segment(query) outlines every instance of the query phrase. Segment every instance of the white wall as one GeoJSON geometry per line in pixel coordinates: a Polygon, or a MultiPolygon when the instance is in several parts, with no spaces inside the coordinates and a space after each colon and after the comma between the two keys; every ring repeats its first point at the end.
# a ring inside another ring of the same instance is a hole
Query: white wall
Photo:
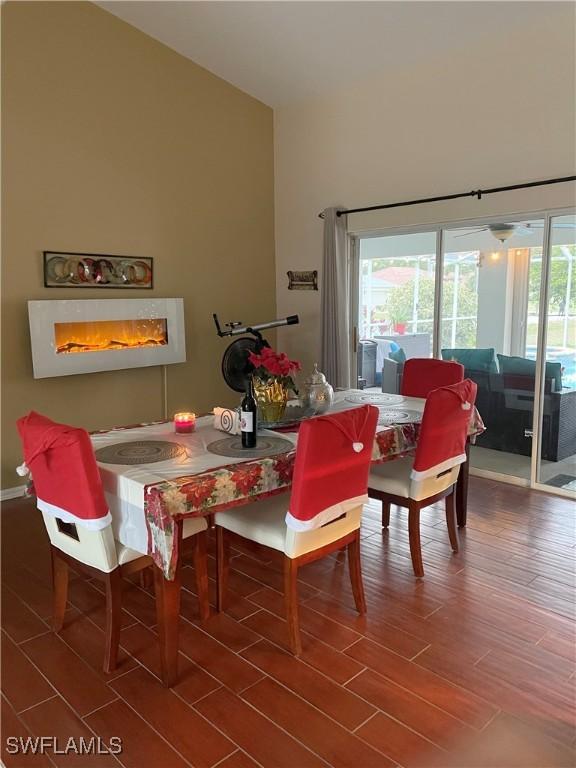
{"type": "Polygon", "coordinates": [[[479,270],[478,283],[477,334],[476,343],[478,348],[494,348],[497,353],[511,355],[511,332],[513,304],[514,250],[499,250],[500,255],[497,261],[492,261],[490,252],[483,252],[482,266],[479,270]]]}
{"type": "MultiPolygon", "coordinates": [[[[277,302],[279,316],[298,312],[302,324],[282,331],[278,336],[282,349],[302,360],[306,371],[318,356],[320,293],[287,291],[287,269],[321,269],[322,225],[317,212],[331,205],[354,207],[575,174],[575,109],[574,4],[564,3],[545,24],[511,28],[506,43],[488,43],[452,58],[448,49],[444,61],[412,69],[408,63],[403,72],[358,84],[357,88],[326,93],[321,100],[284,106],[275,111],[275,175],[277,302]]],[[[569,184],[494,195],[480,201],[469,199],[349,217],[349,229],[357,231],[569,206],[575,204],[575,185],[569,184]]],[[[494,3],[496,23],[498,3],[494,3]]]]}

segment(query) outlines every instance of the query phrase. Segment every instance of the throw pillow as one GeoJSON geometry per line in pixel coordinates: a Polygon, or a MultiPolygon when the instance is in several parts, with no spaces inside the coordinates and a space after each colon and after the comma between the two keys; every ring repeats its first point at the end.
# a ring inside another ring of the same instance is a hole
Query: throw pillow
{"type": "MultiPolygon", "coordinates": [[[[498,359],[501,373],[505,373],[535,377],[536,373],[536,361],[531,359],[520,357],[502,355],[498,354],[498,359]]],[[[562,388],[562,367],[560,362],[546,362],[545,379],[554,379],[554,391],[559,392],[562,388]]]]}
{"type": "Polygon", "coordinates": [[[469,349],[459,348],[449,348],[440,350],[443,360],[454,360],[464,365],[465,369],[476,371],[482,371],[492,373],[498,373],[498,367],[494,348],[469,349]]]}
{"type": "Polygon", "coordinates": [[[398,363],[402,364],[407,360],[406,355],[403,349],[400,347],[396,350],[390,350],[388,354],[389,358],[398,363]]]}

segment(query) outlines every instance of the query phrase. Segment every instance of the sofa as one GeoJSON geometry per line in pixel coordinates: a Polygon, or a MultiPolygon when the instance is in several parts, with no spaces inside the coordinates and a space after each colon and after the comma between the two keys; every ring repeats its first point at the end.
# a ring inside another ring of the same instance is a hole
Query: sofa
{"type": "MultiPolygon", "coordinates": [[[[531,456],[535,381],[535,361],[525,358],[497,355],[492,348],[474,350],[453,348],[442,349],[442,359],[456,360],[465,366],[465,377],[475,381],[478,387],[476,404],[487,430],[475,440],[478,446],[527,456],[531,456]]],[[[545,375],[541,458],[550,461],[559,461],[576,453],[576,389],[563,389],[561,379],[561,363],[547,361],[545,375]]],[[[403,364],[386,358],[382,371],[382,391],[399,393],[403,364]]]]}

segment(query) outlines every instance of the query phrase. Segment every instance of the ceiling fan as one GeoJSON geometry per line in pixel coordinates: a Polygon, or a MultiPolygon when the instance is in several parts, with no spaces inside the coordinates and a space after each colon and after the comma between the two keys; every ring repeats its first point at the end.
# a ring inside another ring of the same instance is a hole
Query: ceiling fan
{"type": "MultiPolygon", "coordinates": [[[[514,235],[523,236],[527,236],[531,234],[542,230],[544,226],[543,224],[528,222],[512,222],[508,223],[499,223],[489,224],[479,228],[471,230],[459,235],[453,237],[466,237],[472,234],[484,231],[488,231],[498,240],[503,243],[514,235]]],[[[555,223],[553,228],[576,228],[576,222],[574,223],[555,223]]]]}

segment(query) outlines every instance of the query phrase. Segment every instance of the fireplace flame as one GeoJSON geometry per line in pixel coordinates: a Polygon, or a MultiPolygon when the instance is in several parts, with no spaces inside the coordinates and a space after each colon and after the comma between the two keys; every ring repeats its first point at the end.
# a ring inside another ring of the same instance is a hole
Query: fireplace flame
{"type": "Polygon", "coordinates": [[[57,354],[66,354],[105,351],[168,345],[167,318],[147,318],[143,319],[115,320],[62,323],[55,323],[54,327],[55,343],[57,354]]]}

